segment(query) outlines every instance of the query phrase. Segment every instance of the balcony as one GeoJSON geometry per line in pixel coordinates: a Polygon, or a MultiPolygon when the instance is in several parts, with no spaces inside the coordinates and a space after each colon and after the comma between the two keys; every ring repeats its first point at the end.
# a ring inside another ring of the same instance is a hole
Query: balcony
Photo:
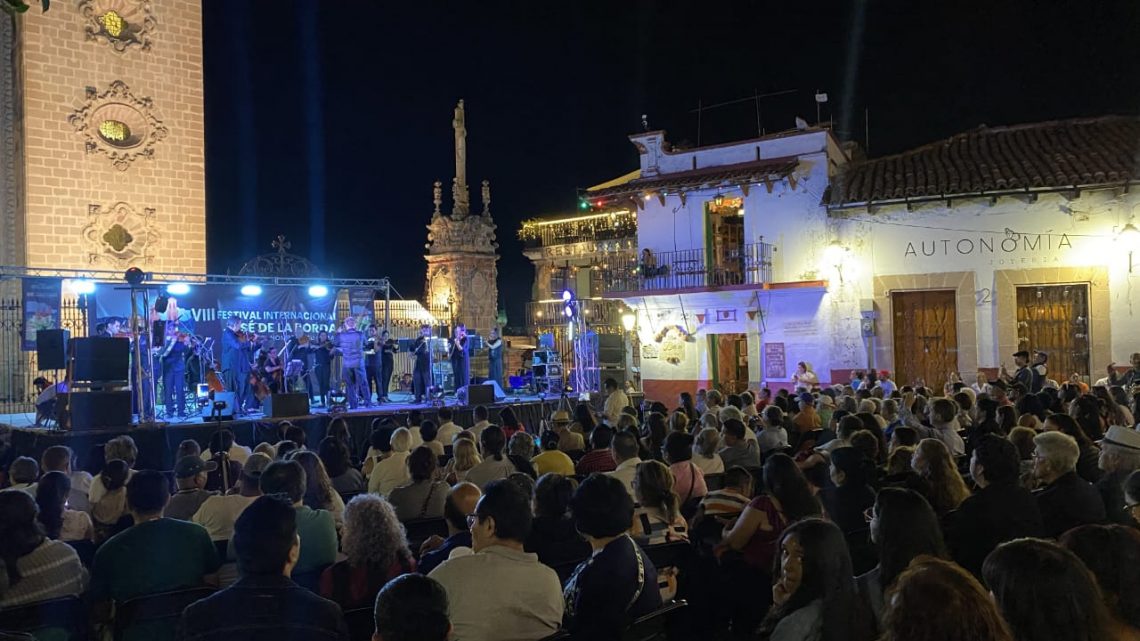
{"type": "Polygon", "coordinates": [[[537,220],[525,221],[519,232],[519,238],[527,250],[560,245],[569,245],[583,243],[595,243],[606,241],[635,240],[637,233],[637,218],[635,213],[627,210],[585,215],[573,218],[556,220],[537,220]]]}
{"type": "Polygon", "coordinates": [[[695,249],[656,253],[648,264],[643,264],[640,258],[620,257],[611,260],[606,275],[606,291],[610,293],[643,292],[729,288],[741,288],[747,286],[761,286],[772,281],[772,254],[775,250],[772,244],[761,242],[730,248],[719,248],[713,251],[714,260],[710,261],[705,249],[695,249]]]}
{"type": "MultiPolygon", "coordinates": [[[[621,326],[621,316],[626,306],[621,301],[597,299],[579,299],[579,303],[584,319],[594,326],[621,326]]],[[[564,314],[565,303],[561,300],[551,301],[531,302],[527,304],[527,325],[532,328],[540,328],[566,325],[567,320],[564,314]]]]}

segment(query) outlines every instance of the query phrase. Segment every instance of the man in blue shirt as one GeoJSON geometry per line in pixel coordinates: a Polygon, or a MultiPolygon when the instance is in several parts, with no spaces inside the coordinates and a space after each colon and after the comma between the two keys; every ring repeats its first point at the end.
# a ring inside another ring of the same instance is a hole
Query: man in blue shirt
{"type": "Polygon", "coordinates": [[[461,482],[452,487],[448,493],[445,503],[444,516],[447,522],[449,536],[446,540],[434,535],[421,545],[421,555],[418,567],[419,572],[426,575],[448,558],[453,550],[461,547],[472,548],[471,534],[467,525],[467,515],[473,513],[481,495],[479,487],[471,483],[461,482]]]}

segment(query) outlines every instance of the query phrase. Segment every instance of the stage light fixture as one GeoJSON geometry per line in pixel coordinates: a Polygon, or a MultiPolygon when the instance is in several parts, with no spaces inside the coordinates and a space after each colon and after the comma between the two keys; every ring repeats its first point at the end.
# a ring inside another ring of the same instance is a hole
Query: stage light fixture
{"type": "Polygon", "coordinates": [[[166,289],[167,293],[173,295],[185,295],[189,293],[191,287],[186,283],[173,283],[168,285],[166,289]]]}
{"type": "Polygon", "coordinates": [[[139,267],[130,267],[124,274],[124,279],[130,286],[140,286],[146,279],[146,275],[139,267]]]}
{"type": "Polygon", "coordinates": [[[258,296],[262,293],[262,289],[259,285],[249,284],[241,287],[240,293],[244,296],[258,296]]]}
{"type": "Polygon", "coordinates": [[[562,300],[565,301],[570,301],[573,297],[573,293],[569,290],[564,290],[562,294],[562,300]]]}
{"type": "Polygon", "coordinates": [[[78,295],[85,295],[94,294],[96,286],[93,281],[85,280],[72,280],[68,282],[68,287],[71,292],[78,295]]]}
{"type": "Polygon", "coordinates": [[[313,285],[308,288],[308,293],[310,297],[317,298],[322,298],[328,295],[329,291],[327,287],[323,285],[313,285]]]}
{"type": "Polygon", "coordinates": [[[164,314],[167,310],[169,302],[169,297],[167,294],[163,293],[156,298],[154,305],[154,311],[159,314],[164,314]]]}

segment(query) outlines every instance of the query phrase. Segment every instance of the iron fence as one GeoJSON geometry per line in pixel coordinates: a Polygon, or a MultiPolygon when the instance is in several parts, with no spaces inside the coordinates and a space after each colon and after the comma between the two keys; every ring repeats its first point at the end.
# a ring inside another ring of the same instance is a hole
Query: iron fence
{"type": "Polygon", "coordinates": [[[611,292],[626,292],[695,289],[745,285],[761,285],[772,281],[772,253],[776,250],[771,243],[759,242],[735,247],[717,247],[711,254],[704,249],[692,249],[655,253],[650,258],[623,256],[616,256],[610,262],[606,274],[606,291],[611,292]]]}
{"type": "MultiPolygon", "coordinates": [[[[23,304],[19,297],[0,298],[0,414],[17,414],[34,412],[37,393],[32,383],[37,376],[45,375],[50,379],[54,378],[53,372],[40,372],[36,352],[23,350],[26,330],[23,304]]],[[[88,327],[88,301],[86,296],[76,296],[64,293],[62,297],[60,310],[61,316],[61,328],[69,331],[71,338],[86,336],[88,327]]]]}

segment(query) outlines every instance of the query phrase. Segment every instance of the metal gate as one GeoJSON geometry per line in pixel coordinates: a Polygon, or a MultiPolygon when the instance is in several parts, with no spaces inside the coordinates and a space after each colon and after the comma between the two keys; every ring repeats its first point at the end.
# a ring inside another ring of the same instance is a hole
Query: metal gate
{"type": "MultiPolygon", "coordinates": [[[[0,415],[34,412],[34,403],[37,393],[31,382],[41,374],[38,367],[35,351],[22,351],[25,328],[22,302],[19,297],[0,298],[0,415]]],[[[72,338],[87,336],[87,324],[88,301],[86,296],[77,296],[64,293],[61,302],[61,328],[69,331],[72,338]]],[[[45,372],[45,377],[52,378],[51,372],[45,372]]]]}

